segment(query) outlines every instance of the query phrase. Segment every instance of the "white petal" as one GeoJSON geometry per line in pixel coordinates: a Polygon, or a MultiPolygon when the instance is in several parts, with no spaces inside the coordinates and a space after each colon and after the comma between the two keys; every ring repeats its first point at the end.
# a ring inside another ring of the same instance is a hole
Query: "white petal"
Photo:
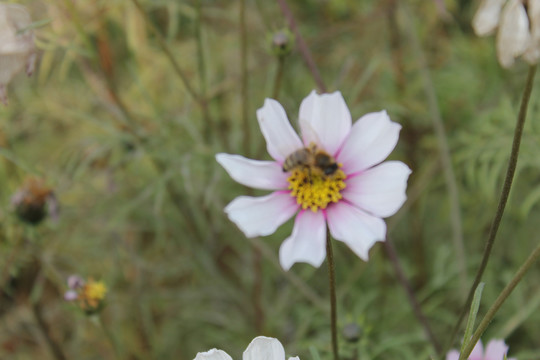
{"type": "Polygon", "coordinates": [[[293,152],[303,147],[303,144],[289,122],[283,107],[276,101],[272,99],[266,99],[263,107],[257,110],[257,116],[261,131],[266,141],[268,153],[278,162],[283,163],[284,159],[293,152]]]}
{"type": "Polygon", "coordinates": [[[327,220],[330,231],[334,238],[347,244],[349,248],[365,261],[368,260],[370,248],[378,241],[384,241],[386,234],[386,223],[380,218],[372,216],[349,204],[344,201],[341,201],[328,207],[327,212],[327,220]]]}
{"type": "Polygon", "coordinates": [[[406,195],[407,179],[411,172],[407,165],[398,161],[388,161],[363,172],[358,175],[346,180],[346,187],[342,192],[343,198],[358,207],[374,215],[381,217],[388,217],[396,213],[406,200],[406,195]]]}
{"type": "Polygon", "coordinates": [[[308,263],[315,267],[319,267],[322,263],[326,255],[326,223],[322,211],[314,212],[308,210],[299,212],[296,218],[292,234],[281,244],[279,256],[281,264],[284,270],[289,270],[295,262],[303,262],[308,263]]]}
{"type": "Polygon", "coordinates": [[[497,39],[497,55],[500,63],[503,67],[507,68],[514,64],[514,58],[523,54],[527,48],[530,40],[528,16],[523,5],[520,0],[510,0],[503,9],[497,39]]]}
{"type": "Polygon", "coordinates": [[[312,142],[321,146],[324,150],[334,156],[339,149],[350,131],[352,122],[350,112],[340,92],[335,92],[331,94],[326,94],[318,95],[314,90],[301,103],[299,114],[299,121],[304,143],[307,146],[312,142]]]}
{"type": "Polygon", "coordinates": [[[482,343],[480,339],[473,349],[469,357],[470,358],[474,358],[483,359],[484,357],[484,351],[482,343]]]}
{"type": "Polygon", "coordinates": [[[272,190],[285,189],[288,187],[287,178],[289,174],[283,172],[282,168],[277,162],[271,161],[261,161],[248,159],[242,156],[219,153],[216,157],[217,162],[224,167],[228,174],[236,181],[241,184],[254,188],[266,190],[272,190]]]}
{"type": "Polygon", "coordinates": [[[448,352],[446,356],[446,360],[459,360],[459,355],[460,355],[459,351],[456,350],[452,350],[448,352]]]}
{"type": "Polygon", "coordinates": [[[492,340],[487,344],[485,352],[485,359],[494,360],[502,360],[504,359],[504,355],[507,354],[508,348],[508,347],[503,340],[492,340]]]}
{"type": "Polygon", "coordinates": [[[366,169],[381,162],[392,152],[398,141],[401,125],[391,121],[385,110],[375,113],[370,113],[363,116],[353,125],[350,135],[346,140],[342,149],[337,157],[337,161],[343,164],[343,170],[348,174],[366,169]]]}
{"type": "Polygon", "coordinates": [[[261,197],[254,197],[242,196],[238,197],[228,204],[225,210],[230,220],[234,222],[244,233],[248,237],[265,236],[274,233],[278,227],[284,223],[295,214],[299,206],[296,202],[296,199],[290,196],[289,192],[275,192],[269,195],[261,197]]]}
{"type": "Polygon", "coordinates": [[[530,22],[530,30],[531,36],[529,44],[527,50],[524,55],[524,59],[531,64],[536,64],[540,59],[540,0],[528,1],[528,7],[527,11],[530,22]]]}
{"type": "Polygon", "coordinates": [[[221,350],[217,349],[212,349],[206,352],[199,352],[196,356],[194,360],[232,360],[232,358],[225,352],[221,350]]]}
{"type": "Polygon", "coordinates": [[[290,357],[289,360],[299,360],[301,359],[297,356],[295,357],[290,357]]]}
{"type": "Polygon", "coordinates": [[[282,345],[277,339],[261,336],[254,338],[243,354],[243,360],[285,360],[285,354],[284,349],[282,345]]]}
{"type": "Polygon", "coordinates": [[[473,28],[475,32],[478,36],[484,36],[493,33],[499,23],[500,13],[503,5],[506,0],[483,0],[473,19],[472,24],[473,28]]]}

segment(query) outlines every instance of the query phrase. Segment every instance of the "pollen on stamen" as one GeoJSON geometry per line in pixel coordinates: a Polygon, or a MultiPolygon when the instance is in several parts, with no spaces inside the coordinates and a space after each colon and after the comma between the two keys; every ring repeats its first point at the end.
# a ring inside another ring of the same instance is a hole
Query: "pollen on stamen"
{"type": "Polygon", "coordinates": [[[346,186],[345,182],[346,176],[344,172],[339,168],[333,175],[325,175],[318,169],[313,167],[295,168],[288,179],[289,185],[288,189],[291,190],[291,196],[295,197],[299,205],[305,210],[309,208],[311,211],[316,212],[320,209],[325,209],[329,203],[337,203],[342,197],[341,192],[346,186]]]}

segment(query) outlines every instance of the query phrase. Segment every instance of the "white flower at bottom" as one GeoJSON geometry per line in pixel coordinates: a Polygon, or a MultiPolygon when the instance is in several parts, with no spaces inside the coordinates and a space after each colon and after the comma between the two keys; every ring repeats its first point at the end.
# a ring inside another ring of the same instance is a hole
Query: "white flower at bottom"
{"type": "MultiPolygon", "coordinates": [[[[283,346],[277,339],[263,336],[260,336],[253,339],[243,354],[243,360],[285,360],[285,352],[283,346]]],[[[233,360],[227,353],[222,350],[216,349],[212,349],[205,352],[201,352],[197,354],[194,360],[233,360]]],[[[289,360],[299,360],[299,357],[290,357],[289,360]]]]}
{"type": "Polygon", "coordinates": [[[340,92],[318,95],[313,91],[300,105],[299,119],[302,136],[302,141],[292,127],[282,106],[276,100],[266,99],[263,107],[257,111],[259,124],[266,141],[268,153],[275,161],[260,161],[248,159],[238,155],[217,154],[216,158],[234,180],[246,186],[275,192],[261,197],[239,196],[224,209],[228,216],[248,237],[265,236],[274,233],[276,229],[297,213],[292,234],[282,243],[279,256],[282,267],[287,271],[295,262],[305,262],[317,267],[321,265],[326,256],[326,224],[333,238],[346,244],[361,258],[367,261],[370,248],[378,241],[384,241],[386,236],[386,225],[383,219],[396,213],[406,199],[405,191],[410,170],[404,163],[397,161],[382,162],[391,152],[397,143],[401,126],[391,120],[385,111],[366,114],[352,125],[351,114],[340,92]],[[323,168],[310,156],[309,166],[305,162],[290,168],[286,166],[291,158],[303,159],[297,152],[308,151],[312,154],[319,150],[333,161],[333,167],[323,168]]]}
{"type": "MultiPolygon", "coordinates": [[[[485,350],[485,352],[481,340],[476,344],[468,359],[469,360],[506,360],[505,356],[507,355],[508,347],[503,340],[496,340],[494,339],[489,342],[485,350]]],[[[446,360],[458,360],[460,355],[459,351],[455,350],[451,350],[446,356],[446,360]]],[[[507,358],[507,360],[517,360],[514,358],[507,358]]]]}

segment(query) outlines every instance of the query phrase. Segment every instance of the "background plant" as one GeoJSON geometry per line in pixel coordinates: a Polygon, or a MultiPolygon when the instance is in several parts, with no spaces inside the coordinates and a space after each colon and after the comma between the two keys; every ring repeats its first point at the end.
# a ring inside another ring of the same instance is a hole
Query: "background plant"
{"type": "MultiPolygon", "coordinates": [[[[53,337],[70,358],[114,358],[115,352],[101,329],[62,299],[69,274],[98,277],[108,285],[107,305],[101,316],[106,326],[114,331],[119,359],[194,358],[196,352],[219,346],[237,359],[249,341],[258,334],[278,337],[289,353],[304,359],[331,356],[326,272],[301,263],[285,274],[277,262],[278,246],[292,228],[290,223],[268,238],[248,241],[224,215],[222,208],[242,191],[215,162],[214,153],[226,151],[261,158],[265,155],[263,139],[257,130],[255,111],[279,84],[279,99],[295,124],[299,101],[317,86],[296,47],[283,60],[272,53],[269,38],[288,24],[276,3],[257,0],[244,1],[245,31],[241,32],[241,1],[19,1],[28,7],[38,25],[35,31],[41,59],[34,77],[29,81],[20,76],[9,85],[10,106],[0,108],[2,136],[0,258],[0,357],[28,359],[51,356],[33,310],[38,305],[53,337]],[[47,220],[36,228],[18,222],[9,204],[12,195],[28,175],[43,177],[54,190],[62,209],[57,223],[47,220]]],[[[389,221],[389,233],[408,278],[437,338],[443,343],[454,323],[480,260],[504,174],[527,67],[520,63],[508,72],[497,65],[493,41],[475,37],[469,24],[476,6],[460,1],[447,1],[447,14],[439,12],[437,2],[407,1],[405,7],[394,1],[307,1],[289,2],[299,29],[309,47],[329,91],[340,89],[355,119],[367,112],[387,109],[392,119],[403,125],[400,142],[392,157],[406,162],[412,170],[406,206],[389,221]],[[428,73],[443,122],[457,188],[461,230],[452,219],[452,203],[440,155],[441,139],[435,133],[422,75],[428,73]],[[451,239],[463,238],[463,254],[451,239]],[[422,52],[410,45],[416,37],[422,52]]],[[[426,359],[433,351],[413,313],[381,244],[374,246],[369,263],[362,262],[341,244],[335,246],[339,325],[355,322],[362,328],[359,342],[346,344],[341,338],[342,357],[353,358],[355,351],[364,359],[426,359]]],[[[483,314],[537,243],[539,146],[538,97],[532,96],[516,179],[484,280],[485,284],[479,314],[483,314]]],[[[485,336],[505,338],[513,358],[536,360],[540,298],[537,273],[528,274],[499,312],[485,336]]]]}

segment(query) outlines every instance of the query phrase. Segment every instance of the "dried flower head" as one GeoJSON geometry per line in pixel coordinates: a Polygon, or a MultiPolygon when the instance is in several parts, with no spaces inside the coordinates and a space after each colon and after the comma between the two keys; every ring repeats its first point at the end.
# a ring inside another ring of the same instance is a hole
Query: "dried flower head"
{"type": "Polygon", "coordinates": [[[74,301],[78,303],[79,308],[89,315],[93,314],[100,311],[104,307],[107,290],[106,285],[101,281],[96,281],[91,278],[90,277],[86,283],[79,275],[71,275],[67,281],[69,289],[64,295],[64,299],[67,301],[74,301]]]}
{"type": "Polygon", "coordinates": [[[33,38],[33,32],[28,28],[31,23],[31,17],[24,6],[13,4],[8,4],[0,3],[0,101],[7,105],[7,92],[6,87],[16,74],[26,67],[26,71],[29,76],[33,73],[35,62],[35,48],[33,38]]]}
{"type": "Polygon", "coordinates": [[[496,47],[498,60],[503,67],[508,68],[514,64],[514,59],[521,56],[530,64],[536,64],[540,59],[540,0],[483,0],[478,10],[473,19],[473,27],[477,35],[484,36],[492,34],[498,28],[496,47]]]}
{"type": "Polygon", "coordinates": [[[26,179],[23,185],[12,197],[11,202],[15,209],[16,214],[21,220],[34,225],[39,224],[45,217],[48,213],[55,218],[57,210],[57,201],[51,188],[46,185],[44,180],[35,177],[31,177],[26,179]]]}

